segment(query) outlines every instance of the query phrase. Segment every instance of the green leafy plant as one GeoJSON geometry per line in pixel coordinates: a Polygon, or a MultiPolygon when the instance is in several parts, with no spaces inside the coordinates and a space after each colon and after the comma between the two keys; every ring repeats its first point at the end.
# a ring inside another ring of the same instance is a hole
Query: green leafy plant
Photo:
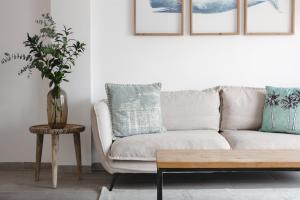
{"type": "Polygon", "coordinates": [[[72,68],[75,64],[75,60],[79,56],[84,53],[85,49],[85,44],[70,37],[73,33],[71,28],[64,26],[62,31],[57,31],[55,22],[49,14],[43,14],[41,19],[34,21],[41,26],[40,33],[32,36],[27,32],[27,39],[23,43],[26,48],[29,48],[29,54],[13,53],[4,53],[4,57],[1,61],[2,64],[9,62],[13,60],[20,60],[26,62],[25,66],[20,70],[19,75],[28,72],[28,77],[30,77],[34,69],[41,72],[42,79],[46,78],[50,80],[49,87],[54,87],[54,95],[57,94],[58,95],[60,91],[60,84],[64,81],[68,82],[67,75],[72,72],[72,68]]]}

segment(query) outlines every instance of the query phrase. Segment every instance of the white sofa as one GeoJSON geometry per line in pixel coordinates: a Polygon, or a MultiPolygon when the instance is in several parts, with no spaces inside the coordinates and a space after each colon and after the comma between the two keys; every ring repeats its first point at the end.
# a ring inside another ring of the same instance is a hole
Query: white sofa
{"type": "Polygon", "coordinates": [[[300,149],[300,136],[288,134],[258,132],[261,126],[265,96],[265,89],[239,87],[219,87],[202,91],[188,91],[166,92],[161,92],[161,105],[164,125],[168,132],[157,134],[136,135],[124,138],[120,138],[113,141],[111,120],[108,106],[105,100],[101,101],[95,105],[92,113],[92,129],[95,145],[100,156],[100,160],[103,167],[106,171],[112,174],[123,173],[156,173],[155,152],[159,149],[222,149],[226,150],[235,149],[300,149]]]}

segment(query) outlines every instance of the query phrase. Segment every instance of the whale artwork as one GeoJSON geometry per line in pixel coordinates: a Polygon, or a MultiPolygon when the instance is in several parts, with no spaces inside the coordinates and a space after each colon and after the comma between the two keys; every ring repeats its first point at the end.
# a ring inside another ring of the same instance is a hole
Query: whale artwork
{"type": "MultiPolygon", "coordinates": [[[[193,13],[209,14],[213,14],[225,12],[233,10],[237,8],[237,1],[235,0],[195,0],[193,3],[193,13]]],[[[152,8],[154,12],[167,13],[181,13],[182,11],[181,0],[149,0],[152,8]]],[[[251,7],[260,4],[265,3],[269,3],[277,10],[279,10],[278,0],[248,0],[248,7],[251,7]]]]}
{"type": "MultiPolygon", "coordinates": [[[[193,13],[211,14],[216,13],[220,13],[225,12],[236,9],[237,7],[237,1],[235,0],[195,0],[197,1],[193,2],[193,13]]],[[[275,9],[279,10],[278,4],[278,0],[248,0],[248,7],[251,7],[259,4],[266,3],[270,3],[275,9]]]]}
{"type": "Polygon", "coordinates": [[[182,9],[182,1],[180,0],[150,0],[150,3],[153,10],[154,8],[154,12],[174,13],[181,13],[182,9]]]}

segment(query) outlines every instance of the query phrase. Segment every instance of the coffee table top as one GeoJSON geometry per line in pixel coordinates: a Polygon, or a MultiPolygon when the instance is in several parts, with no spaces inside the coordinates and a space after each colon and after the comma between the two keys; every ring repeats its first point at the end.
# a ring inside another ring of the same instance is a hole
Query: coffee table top
{"type": "Polygon", "coordinates": [[[159,169],[275,169],[300,168],[300,150],[159,150],[156,157],[157,167],[159,169]]]}

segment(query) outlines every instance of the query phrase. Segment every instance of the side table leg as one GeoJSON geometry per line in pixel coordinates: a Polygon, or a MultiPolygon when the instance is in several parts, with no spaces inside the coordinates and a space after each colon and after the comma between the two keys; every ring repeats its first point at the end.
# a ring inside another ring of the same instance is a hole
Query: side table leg
{"type": "Polygon", "coordinates": [[[162,200],[163,198],[163,190],[162,192],[163,186],[163,174],[161,170],[159,168],[157,171],[157,200],[162,200]]]}
{"type": "Polygon", "coordinates": [[[59,135],[52,135],[52,180],[53,188],[56,188],[57,186],[57,177],[58,169],[57,160],[57,156],[59,148],[59,135]]]}
{"type": "Polygon", "coordinates": [[[36,159],[35,176],[35,181],[39,181],[40,172],[41,160],[42,156],[43,144],[44,135],[42,134],[37,134],[36,137],[36,159]]]}
{"type": "Polygon", "coordinates": [[[78,180],[82,179],[81,178],[82,161],[81,160],[81,148],[80,133],[75,133],[73,134],[74,138],[74,143],[76,156],[77,166],[77,170],[78,180]]]}

